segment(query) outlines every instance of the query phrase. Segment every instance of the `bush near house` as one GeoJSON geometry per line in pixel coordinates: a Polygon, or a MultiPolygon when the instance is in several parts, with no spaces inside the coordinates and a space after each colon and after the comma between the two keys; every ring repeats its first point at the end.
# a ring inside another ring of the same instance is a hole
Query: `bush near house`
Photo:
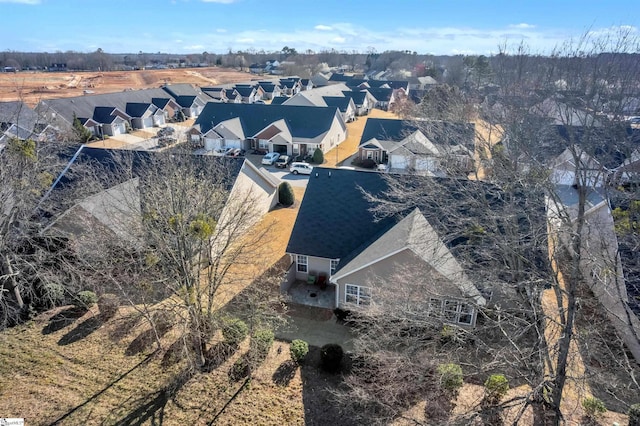
{"type": "Polygon", "coordinates": [[[245,322],[237,318],[227,318],[223,319],[222,332],[223,337],[228,344],[235,346],[241,343],[246,337],[248,333],[248,327],[245,322]]]}
{"type": "Polygon", "coordinates": [[[509,390],[509,385],[508,381],[504,375],[500,374],[495,374],[490,376],[484,383],[485,391],[485,401],[491,405],[495,405],[499,403],[509,390]]]}
{"type": "Polygon", "coordinates": [[[588,397],[582,400],[582,404],[586,417],[590,419],[594,420],[599,417],[607,411],[605,404],[599,399],[595,397],[588,397]]]}
{"type": "Polygon", "coordinates": [[[437,365],[437,372],[440,378],[440,384],[441,388],[448,392],[454,393],[458,391],[463,384],[463,373],[460,365],[451,363],[437,365]]]}
{"type": "Polygon", "coordinates": [[[354,166],[363,168],[372,169],[376,167],[376,163],[374,160],[370,159],[355,159],[351,162],[354,166]]]}
{"type": "Polygon", "coordinates": [[[341,367],[341,363],[344,353],[344,352],[341,346],[337,344],[325,344],[321,349],[321,366],[323,370],[334,373],[339,371],[341,367]]]}
{"type": "Polygon", "coordinates": [[[266,329],[263,329],[256,331],[252,337],[250,345],[251,351],[259,355],[266,355],[269,351],[274,341],[274,335],[273,331],[266,329]]]}
{"type": "Polygon", "coordinates": [[[100,296],[97,302],[99,309],[101,317],[105,320],[109,319],[116,315],[118,311],[120,303],[118,296],[110,293],[107,293],[100,296]]]}
{"type": "Polygon", "coordinates": [[[290,344],[290,352],[291,358],[296,364],[301,364],[304,360],[309,351],[309,347],[307,342],[299,339],[294,339],[290,344]]]}
{"type": "Polygon", "coordinates": [[[278,190],[279,202],[283,205],[288,207],[294,204],[295,200],[295,195],[292,187],[289,182],[283,182],[279,185],[278,190]]]}
{"type": "Polygon", "coordinates": [[[97,295],[92,291],[88,291],[80,291],[76,296],[74,300],[74,305],[82,309],[90,309],[94,305],[95,305],[98,300],[97,295]]]}
{"type": "Polygon", "coordinates": [[[311,162],[315,164],[322,164],[324,161],[324,155],[321,149],[320,148],[316,148],[311,159],[311,162]]]}

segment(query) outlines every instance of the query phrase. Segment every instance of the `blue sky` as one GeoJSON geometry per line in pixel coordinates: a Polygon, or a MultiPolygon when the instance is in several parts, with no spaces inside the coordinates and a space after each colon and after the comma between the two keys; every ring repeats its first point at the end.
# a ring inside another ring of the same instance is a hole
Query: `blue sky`
{"type": "Polygon", "coordinates": [[[629,27],[633,35],[640,36],[640,9],[636,0],[525,0],[346,0],[298,1],[286,0],[0,0],[0,49],[19,51],[94,51],[99,48],[111,53],[163,52],[172,53],[224,53],[230,50],[280,51],[285,45],[300,51],[313,50],[364,51],[406,50],[435,54],[489,54],[497,52],[499,45],[515,46],[523,40],[533,53],[547,53],[568,39],[576,38],[588,31],[598,34],[605,34],[629,27]]]}

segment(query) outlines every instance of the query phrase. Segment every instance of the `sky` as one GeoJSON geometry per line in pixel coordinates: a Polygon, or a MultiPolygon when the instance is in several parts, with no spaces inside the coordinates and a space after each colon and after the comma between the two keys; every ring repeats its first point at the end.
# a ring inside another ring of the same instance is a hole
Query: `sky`
{"type": "Polygon", "coordinates": [[[0,50],[42,52],[68,51],[91,52],[99,48],[108,53],[162,52],[167,53],[223,53],[249,50],[275,52],[286,46],[301,52],[329,50],[362,52],[394,50],[408,50],[423,54],[447,55],[460,54],[494,54],[502,45],[511,50],[523,42],[531,53],[547,54],[567,41],[588,33],[604,35],[622,30],[640,37],[640,10],[636,0],[326,0],[319,1],[291,0],[0,0],[0,50]]]}

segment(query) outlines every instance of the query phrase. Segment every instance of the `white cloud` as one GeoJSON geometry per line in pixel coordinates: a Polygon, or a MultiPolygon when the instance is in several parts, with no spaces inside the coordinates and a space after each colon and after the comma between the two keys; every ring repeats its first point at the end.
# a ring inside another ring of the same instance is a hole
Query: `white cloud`
{"type": "Polygon", "coordinates": [[[317,25],[313,28],[320,31],[329,31],[333,30],[333,27],[325,25],[317,25]]]}
{"type": "Polygon", "coordinates": [[[31,5],[36,5],[41,3],[41,0],[0,0],[0,3],[15,3],[31,5]]]}
{"type": "Polygon", "coordinates": [[[509,25],[509,28],[516,29],[531,29],[536,28],[536,26],[531,24],[525,23],[521,23],[517,24],[513,24],[509,25]]]}
{"type": "Polygon", "coordinates": [[[225,33],[228,31],[225,29],[219,28],[221,29],[216,29],[216,32],[219,33],[225,33]]]}
{"type": "Polygon", "coordinates": [[[331,39],[332,42],[342,44],[346,42],[346,38],[339,36],[338,36],[331,39]]]}
{"type": "Polygon", "coordinates": [[[203,2],[208,3],[212,3],[227,4],[231,4],[237,1],[238,0],[202,0],[203,2]]]}

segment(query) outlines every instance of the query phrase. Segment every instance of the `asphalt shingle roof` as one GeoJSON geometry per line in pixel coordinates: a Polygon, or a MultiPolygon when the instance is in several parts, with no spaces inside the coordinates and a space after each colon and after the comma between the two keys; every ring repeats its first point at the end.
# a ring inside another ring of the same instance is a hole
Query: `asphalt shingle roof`
{"type": "MultiPolygon", "coordinates": [[[[451,252],[466,268],[475,270],[481,273],[501,262],[498,247],[502,237],[500,219],[514,220],[527,231],[531,222],[535,222],[536,229],[544,230],[544,206],[541,197],[526,197],[516,195],[513,202],[508,202],[500,189],[492,185],[477,181],[415,176],[404,176],[371,172],[315,167],[311,175],[285,252],[340,260],[339,268],[346,264],[417,207],[451,252]],[[395,216],[377,217],[371,209],[375,206],[365,195],[363,191],[377,198],[393,202],[385,193],[389,188],[387,179],[395,179],[408,188],[419,184],[425,196],[407,201],[395,216]],[[483,230],[475,243],[472,230],[483,230]]],[[[533,264],[545,266],[545,253],[546,241],[542,230],[539,235],[531,236],[530,232],[522,232],[522,239],[538,238],[540,243],[524,255],[533,264]]]]}
{"type": "Polygon", "coordinates": [[[256,134],[270,124],[279,120],[284,120],[287,124],[293,137],[306,138],[316,137],[326,132],[330,129],[334,119],[338,113],[337,108],[278,105],[217,103],[210,102],[209,101],[194,124],[202,126],[200,131],[204,134],[221,122],[234,118],[239,118],[245,135],[249,137],[256,134]]]}

